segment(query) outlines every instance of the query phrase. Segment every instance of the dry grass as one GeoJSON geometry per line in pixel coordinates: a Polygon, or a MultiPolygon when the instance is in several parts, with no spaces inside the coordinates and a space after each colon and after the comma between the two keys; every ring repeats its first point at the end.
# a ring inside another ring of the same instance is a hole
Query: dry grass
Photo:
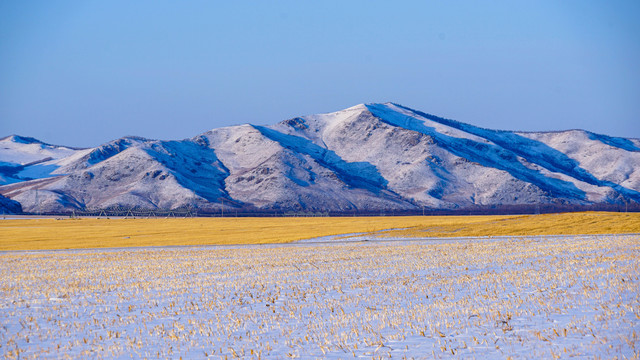
{"type": "Polygon", "coordinates": [[[0,221],[0,251],[14,250],[64,249],[147,246],[255,244],[282,243],[322,236],[357,233],[371,233],[389,229],[401,229],[375,233],[378,236],[424,237],[572,234],[640,233],[640,213],[612,213],[594,212],[519,216],[450,216],[303,218],[223,218],[149,219],[36,219],[0,221]]]}
{"type": "Polygon", "coordinates": [[[580,213],[569,213],[515,216],[498,218],[492,217],[476,217],[475,221],[470,221],[463,223],[456,223],[456,217],[452,217],[451,221],[443,221],[439,224],[437,219],[426,224],[407,229],[387,231],[382,233],[383,236],[403,237],[446,237],[495,236],[516,235],[520,236],[529,235],[569,235],[592,234],[623,234],[640,233],[640,213],[583,212],[582,212],[580,213]]]}

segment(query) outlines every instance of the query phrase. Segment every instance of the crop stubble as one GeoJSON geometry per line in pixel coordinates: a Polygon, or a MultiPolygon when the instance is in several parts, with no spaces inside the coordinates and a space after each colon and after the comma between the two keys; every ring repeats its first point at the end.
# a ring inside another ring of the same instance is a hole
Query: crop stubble
{"type": "Polygon", "coordinates": [[[589,356],[638,358],[640,309],[640,236],[633,235],[551,238],[530,237],[507,240],[458,240],[449,242],[363,243],[358,244],[219,248],[176,248],[136,249],[131,251],[91,250],[0,254],[0,319],[0,354],[6,358],[115,357],[179,358],[210,357],[217,358],[346,358],[360,355],[369,358],[408,357],[547,358],[589,356]]]}

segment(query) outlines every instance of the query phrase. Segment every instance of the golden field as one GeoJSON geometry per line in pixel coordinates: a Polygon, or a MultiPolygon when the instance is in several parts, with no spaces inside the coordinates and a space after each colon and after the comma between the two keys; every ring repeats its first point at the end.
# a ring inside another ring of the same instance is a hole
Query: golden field
{"type": "Polygon", "coordinates": [[[482,216],[343,217],[293,218],[193,218],[112,219],[94,218],[70,219],[24,219],[0,221],[0,251],[15,250],[35,250],[190,245],[219,245],[284,243],[316,237],[342,234],[365,233],[381,237],[448,237],[526,235],[616,234],[640,233],[640,213],[621,213],[589,212],[538,215],[482,216]]]}

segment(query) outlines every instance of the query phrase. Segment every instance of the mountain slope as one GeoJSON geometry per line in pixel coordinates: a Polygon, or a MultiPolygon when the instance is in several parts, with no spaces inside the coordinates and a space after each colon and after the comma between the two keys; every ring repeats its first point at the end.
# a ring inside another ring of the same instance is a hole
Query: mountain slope
{"type": "Polygon", "coordinates": [[[75,149],[44,144],[34,139],[13,136],[0,140],[0,179],[5,185],[0,187],[0,194],[18,202],[24,212],[63,212],[75,209],[96,209],[114,207],[153,209],[197,208],[203,211],[217,212],[224,208],[242,211],[402,211],[426,208],[449,209],[547,204],[584,206],[589,204],[640,202],[640,140],[608,137],[581,130],[529,133],[491,130],[431,115],[393,103],[358,105],[338,112],[293,118],[270,126],[241,125],[212,130],[192,138],[179,141],[162,141],[131,137],[122,138],[92,149],[75,149]]]}
{"type": "Polygon", "coordinates": [[[0,185],[8,184],[47,177],[51,176],[62,165],[58,162],[62,160],[84,152],[83,149],[72,148],[47,144],[33,138],[13,135],[0,139],[0,185]]]}
{"type": "Polygon", "coordinates": [[[21,204],[16,201],[7,198],[1,195],[0,196],[0,214],[4,215],[5,214],[14,214],[22,212],[21,204]]]}
{"type": "MultiPolygon", "coordinates": [[[[413,110],[394,104],[395,108],[406,110],[414,116],[420,117],[448,125],[486,139],[522,158],[530,163],[538,165],[552,172],[563,173],[576,179],[589,184],[602,187],[609,187],[628,196],[635,198],[640,196],[639,192],[625,187],[615,182],[596,177],[588,171],[580,166],[580,160],[584,159],[583,155],[576,152],[571,153],[577,158],[572,158],[563,152],[556,149],[539,140],[540,137],[521,135],[516,133],[483,129],[470,125],[451,120],[444,119],[413,110]]],[[[605,151],[613,147],[631,152],[640,153],[640,149],[629,140],[599,135],[587,132],[582,132],[592,141],[582,138],[580,144],[589,143],[590,150],[595,150],[594,145],[605,151]],[[602,144],[592,144],[598,141],[602,144]]],[[[574,134],[573,142],[581,134],[574,134]]],[[[551,137],[547,137],[547,141],[551,141],[551,137]]],[[[596,168],[589,166],[594,170],[596,168]]]]}

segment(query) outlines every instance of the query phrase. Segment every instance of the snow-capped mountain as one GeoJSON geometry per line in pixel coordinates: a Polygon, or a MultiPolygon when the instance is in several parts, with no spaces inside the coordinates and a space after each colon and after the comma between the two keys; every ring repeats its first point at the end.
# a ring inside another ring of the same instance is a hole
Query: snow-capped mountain
{"type": "Polygon", "coordinates": [[[206,211],[219,211],[222,207],[242,211],[262,210],[361,211],[407,211],[421,209],[455,209],[481,207],[523,206],[539,204],[574,205],[639,203],[640,199],[640,140],[609,137],[581,130],[530,133],[491,130],[431,115],[392,103],[359,105],[337,112],[293,118],[271,126],[242,125],[215,129],[189,139],[177,141],[164,141],[125,137],[91,149],[79,149],[49,145],[30,138],[12,136],[0,139],[0,194],[20,204],[24,212],[63,212],[75,209],[97,209],[117,206],[142,209],[169,209],[193,207],[206,211]]]}

